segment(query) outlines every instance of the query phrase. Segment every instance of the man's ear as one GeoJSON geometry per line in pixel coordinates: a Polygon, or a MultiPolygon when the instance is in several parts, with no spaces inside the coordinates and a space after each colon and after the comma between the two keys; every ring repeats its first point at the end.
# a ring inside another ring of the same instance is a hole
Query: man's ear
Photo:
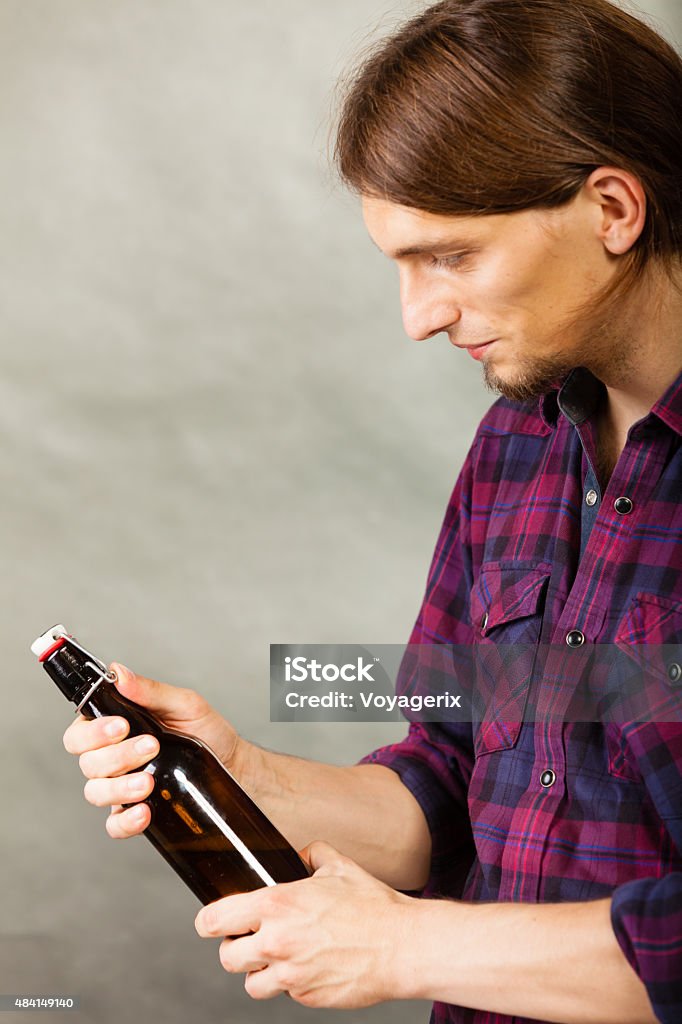
{"type": "Polygon", "coordinates": [[[604,166],[597,169],[589,176],[584,186],[587,198],[599,207],[599,235],[606,249],[613,255],[623,255],[631,249],[643,231],[646,219],[647,207],[647,199],[643,186],[636,176],[621,168],[604,166]]]}

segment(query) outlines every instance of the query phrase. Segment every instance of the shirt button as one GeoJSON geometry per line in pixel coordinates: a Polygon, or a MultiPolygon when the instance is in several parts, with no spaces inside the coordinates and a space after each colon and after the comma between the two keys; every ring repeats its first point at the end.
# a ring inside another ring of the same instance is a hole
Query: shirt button
{"type": "Polygon", "coordinates": [[[585,641],[585,636],[580,630],[571,630],[566,637],[566,642],[569,647],[577,648],[583,645],[585,641]]]}
{"type": "Polygon", "coordinates": [[[668,676],[672,683],[677,683],[682,677],[682,667],[678,663],[674,663],[669,664],[667,672],[668,672],[668,676]]]}
{"type": "Polygon", "coordinates": [[[586,503],[589,507],[593,507],[597,503],[598,499],[598,493],[592,489],[587,492],[585,499],[586,503]]]}
{"type": "Polygon", "coordinates": [[[481,625],[480,626],[481,630],[485,630],[487,626],[488,622],[488,612],[486,611],[483,616],[481,621],[481,625]]]}
{"type": "Polygon", "coordinates": [[[554,771],[550,769],[546,769],[541,775],[540,780],[541,786],[544,788],[548,788],[554,785],[556,778],[554,771]]]}
{"type": "Polygon", "coordinates": [[[631,513],[633,509],[633,502],[627,497],[619,497],[614,504],[615,511],[620,515],[627,515],[631,513]]]}

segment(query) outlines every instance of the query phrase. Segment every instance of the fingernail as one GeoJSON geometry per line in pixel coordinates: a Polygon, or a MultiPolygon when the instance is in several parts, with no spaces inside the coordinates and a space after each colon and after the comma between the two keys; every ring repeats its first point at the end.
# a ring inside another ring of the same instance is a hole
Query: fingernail
{"type": "Polygon", "coordinates": [[[121,719],[117,719],[105,725],[105,734],[110,737],[113,737],[121,735],[126,731],[127,726],[127,722],[121,719]]]}
{"type": "Polygon", "coordinates": [[[134,822],[141,822],[146,816],[145,805],[140,805],[134,809],[130,812],[130,816],[134,822]]]}
{"type": "Polygon", "coordinates": [[[154,752],[157,748],[157,739],[147,736],[139,739],[135,744],[135,750],[140,753],[145,754],[154,752]]]}
{"type": "Polygon", "coordinates": [[[125,666],[119,663],[112,663],[110,668],[115,674],[117,681],[122,682],[127,682],[131,674],[129,669],[125,666]]]}
{"type": "Polygon", "coordinates": [[[143,777],[137,777],[129,780],[129,788],[132,793],[140,793],[145,792],[148,786],[147,780],[143,777]]]}

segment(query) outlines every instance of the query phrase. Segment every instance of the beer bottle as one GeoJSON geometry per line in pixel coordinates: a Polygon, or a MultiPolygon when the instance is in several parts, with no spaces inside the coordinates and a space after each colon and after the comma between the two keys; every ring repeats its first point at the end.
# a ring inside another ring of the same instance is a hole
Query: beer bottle
{"type": "Polygon", "coordinates": [[[306,878],[310,874],[302,859],[231,775],[208,746],[195,737],[165,727],[149,711],[120,695],[114,684],[115,676],[107,671],[106,665],[87,651],[59,624],[40,636],[30,647],[66,698],[88,719],[113,715],[124,717],[130,724],[129,735],[152,734],[159,740],[160,751],[144,768],[156,781],[147,802],[151,810],[151,821],[144,834],[204,905],[233,893],[251,891],[259,887],[306,878]]]}

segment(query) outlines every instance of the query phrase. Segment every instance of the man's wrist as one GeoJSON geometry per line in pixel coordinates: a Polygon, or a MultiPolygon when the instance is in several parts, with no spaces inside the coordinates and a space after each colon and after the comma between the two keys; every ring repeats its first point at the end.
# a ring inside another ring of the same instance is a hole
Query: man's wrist
{"type": "MultiPolygon", "coordinates": [[[[390,990],[385,998],[405,1000],[430,999],[429,966],[433,959],[433,945],[439,934],[437,921],[440,901],[422,899],[399,894],[400,900],[396,906],[396,912],[391,941],[393,954],[390,958],[390,990]]],[[[454,909],[454,901],[447,901],[447,906],[454,909]]]]}
{"type": "Polygon", "coordinates": [[[257,747],[237,734],[235,741],[229,756],[225,761],[225,767],[244,789],[250,789],[249,778],[255,774],[253,763],[257,747]]]}

